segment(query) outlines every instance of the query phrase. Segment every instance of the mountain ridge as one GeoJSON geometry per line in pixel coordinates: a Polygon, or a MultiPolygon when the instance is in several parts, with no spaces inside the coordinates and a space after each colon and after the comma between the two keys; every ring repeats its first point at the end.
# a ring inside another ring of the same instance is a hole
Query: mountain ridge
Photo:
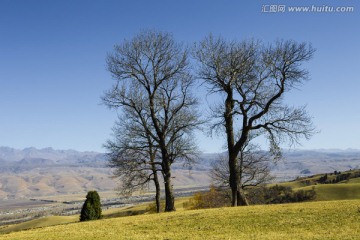
{"type": "MultiPolygon", "coordinates": [[[[0,198],[5,199],[30,198],[35,197],[59,195],[78,193],[85,193],[90,190],[105,191],[114,191],[117,187],[118,181],[111,178],[113,175],[113,169],[107,167],[106,154],[94,152],[81,152],[74,150],[56,150],[52,148],[37,149],[32,147],[20,150],[7,147],[0,147],[0,198]]],[[[276,177],[276,181],[286,181],[291,180],[299,176],[303,176],[336,171],[342,171],[360,168],[360,151],[356,150],[336,151],[292,150],[290,151],[284,151],[283,160],[271,166],[272,174],[276,177]]],[[[183,162],[179,161],[173,164],[174,188],[190,187],[198,187],[209,186],[211,183],[209,172],[212,162],[222,155],[226,154],[226,151],[222,153],[207,153],[201,154],[198,163],[193,165],[190,170],[183,162]]]]}

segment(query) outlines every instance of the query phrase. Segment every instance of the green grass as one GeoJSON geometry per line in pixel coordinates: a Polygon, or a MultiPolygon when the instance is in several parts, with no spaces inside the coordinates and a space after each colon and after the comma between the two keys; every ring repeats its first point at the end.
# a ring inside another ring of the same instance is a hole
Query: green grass
{"type": "Polygon", "coordinates": [[[347,182],[350,183],[360,183],[360,178],[354,178],[352,179],[351,179],[347,182]]]}
{"type": "MultiPolygon", "coordinates": [[[[316,201],[342,200],[353,199],[360,199],[360,178],[354,178],[334,184],[316,184],[316,181],[325,174],[319,174],[309,177],[305,177],[292,181],[288,182],[278,183],[278,185],[290,187],[296,191],[301,189],[306,190],[312,189],[314,187],[317,194],[316,201]],[[313,185],[307,186],[305,183],[307,181],[313,185]]],[[[331,174],[333,173],[328,173],[328,179],[330,180],[334,179],[338,175],[331,174]]],[[[345,173],[350,173],[355,174],[359,172],[360,170],[353,170],[349,171],[342,172],[345,173]]],[[[272,184],[270,185],[276,185],[272,184]]]]}
{"type": "Polygon", "coordinates": [[[152,214],[100,220],[96,221],[55,226],[29,230],[2,235],[0,238],[4,240],[19,239],[29,240],[42,239],[94,239],[98,240],[113,239],[194,239],[318,239],[359,239],[360,233],[360,200],[348,200],[344,201],[313,202],[293,204],[269,205],[201,210],[185,211],[157,214],[152,214]]]}
{"type": "Polygon", "coordinates": [[[340,183],[336,184],[323,184],[319,185],[311,186],[295,189],[293,190],[300,190],[298,189],[308,190],[314,187],[317,195],[316,198],[317,201],[341,200],[352,199],[360,199],[360,184],[358,183],[340,183]]]}
{"type": "MultiPolygon", "coordinates": [[[[307,182],[308,183],[312,184],[310,185],[315,185],[316,183],[320,178],[321,177],[325,175],[325,173],[321,174],[317,174],[312,176],[298,178],[292,181],[278,183],[270,184],[268,185],[270,186],[277,185],[275,184],[294,188],[299,188],[308,186],[307,182]]],[[[349,173],[351,173],[353,175],[360,173],[360,170],[358,169],[354,169],[356,170],[351,170],[342,172],[342,174],[349,173]]],[[[345,182],[347,183],[360,183],[360,177],[356,178],[353,178],[348,181],[345,182]]],[[[332,173],[327,173],[328,179],[328,180],[332,180],[337,178],[335,177],[339,176],[332,173]]]]}

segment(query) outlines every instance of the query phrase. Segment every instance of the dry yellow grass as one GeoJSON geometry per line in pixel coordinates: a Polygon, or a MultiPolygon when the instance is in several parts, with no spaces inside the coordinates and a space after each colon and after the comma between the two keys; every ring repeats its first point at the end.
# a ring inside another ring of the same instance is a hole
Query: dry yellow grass
{"type": "Polygon", "coordinates": [[[98,240],[119,239],[214,239],[314,239],[359,239],[360,233],[360,200],[315,202],[292,204],[242,207],[187,211],[136,216],[62,225],[35,229],[3,235],[0,235],[0,239],[4,240],[21,239],[27,240],[48,239],[94,239],[98,240]]]}

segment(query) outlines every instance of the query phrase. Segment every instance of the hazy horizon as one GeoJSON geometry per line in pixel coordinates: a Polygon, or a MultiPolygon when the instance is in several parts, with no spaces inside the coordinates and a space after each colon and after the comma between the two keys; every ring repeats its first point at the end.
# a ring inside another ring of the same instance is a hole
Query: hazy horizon
{"type": "MultiPolygon", "coordinates": [[[[87,153],[85,152],[94,153],[98,153],[102,154],[107,152],[106,151],[102,151],[84,150],[80,150],[72,148],[66,149],[61,149],[57,148],[49,147],[40,148],[33,146],[22,148],[17,148],[9,146],[0,146],[0,150],[2,148],[7,148],[16,150],[21,151],[28,150],[32,150],[34,149],[39,151],[43,151],[47,150],[52,151],[74,151],[82,153],[87,153]]],[[[354,152],[360,151],[360,149],[352,148],[343,148],[345,149],[337,148],[318,148],[310,149],[312,148],[307,149],[295,148],[283,148],[282,151],[285,152],[307,151],[322,152],[347,152],[356,151],[354,152]]],[[[222,150],[224,151],[212,152],[207,152],[201,151],[200,154],[214,154],[223,153],[227,151],[228,150],[222,150]]],[[[265,151],[267,150],[265,149],[260,149],[265,151]]]]}

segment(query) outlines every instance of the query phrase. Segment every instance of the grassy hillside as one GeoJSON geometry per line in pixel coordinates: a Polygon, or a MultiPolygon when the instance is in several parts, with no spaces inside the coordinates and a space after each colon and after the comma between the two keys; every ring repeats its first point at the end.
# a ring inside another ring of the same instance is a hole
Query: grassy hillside
{"type": "MultiPolygon", "coordinates": [[[[325,175],[323,174],[318,174],[313,176],[300,178],[289,182],[277,183],[280,185],[290,187],[295,191],[300,190],[308,190],[314,188],[317,195],[315,201],[341,200],[356,199],[360,199],[360,177],[351,178],[337,183],[320,184],[319,179],[325,175]]],[[[356,175],[360,174],[360,170],[352,170],[343,172],[345,174],[349,174],[356,175]]],[[[330,173],[328,175],[328,179],[331,180],[335,179],[337,175],[330,173]]],[[[275,185],[274,183],[269,186],[275,185]]]]}
{"type": "Polygon", "coordinates": [[[257,206],[187,211],[117,218],[81,223],[76,223],[43,228],[35,229],[3,235],[0,238],[4,240],[17,239],[31,240],[40,239],[94,239],[98,240],[107,239],[330,239],[358,239],[360,232],[359,224],[360,220],[360,200],[348,200],[346,201],[333,201],[278,205],[257,206]]]}
{"type": "MultiPolygon", "coordinates": [[[[358,204],[360,197],[360,178],[354,178],[334,184],[318,184],[317,181],[323,174],[319,174],[311,177],[298,179],[290,182],[280,183],[280,185],[291,187],[295,190],[301,190],[299,189],[307,190],[314,187],[317,194],[316,201],[341,200],[357,199],[357,203],[359,214],[360,216],[360,204],[358,204]],[[304,182],[311,183],[311,186],[305,186],[304,182]]],[[[0,227],[0,233],[7,233],[34,228],[41,228],[45,227],[78,222],[78,215],[74,216],[57,216],[42,218],[15,225],[3,227],[0,227]]],[[[104,221],[109,218],[125,217],[126,219],[130,216],[139,215],[141,214],[145,219],[149,218],[146,214],[148,210],[148,203],[124,208],[107,210],[103,211],[104,221]]],[[[183,203],[189,199],[187,198],[178,198],[176,201],[176,208],[178,212],[183,210],[183,203]]],[[[270,210],[274,206],[255,206],[250,208],[260,209],[269,207],[270,210]]],[[[305,204],[304,208],[310,207],[312,203],[306,203],[310,205],[305,204]]],[[[332,205],[342,204],[342,202],[336,202],[332,205]]],[[[126,221],[118,219],[115,221],[126,221]]],[[[244,211],[249,210],[246,207],[244,211]]],[[[133,239],[142,239],[140,237],[133,239]]],[[[4,236],[0,235],[0,239],[4,236]]],[[[330,175],[330,178],[335,177],[330,175]]],[[[28,239],[34,239],[33,237],[28,239]]]]}
{"type": "Polygon", "coordinates": [[[338,184],[327,184],[321,185],[311,186],[300,188],[299,189],[308,190],[314,187],[317,195],[316,196],[316,200],[319,201],[337,200],[356,199],[360,199],[360,183],[342,183],[338,184]]]}

